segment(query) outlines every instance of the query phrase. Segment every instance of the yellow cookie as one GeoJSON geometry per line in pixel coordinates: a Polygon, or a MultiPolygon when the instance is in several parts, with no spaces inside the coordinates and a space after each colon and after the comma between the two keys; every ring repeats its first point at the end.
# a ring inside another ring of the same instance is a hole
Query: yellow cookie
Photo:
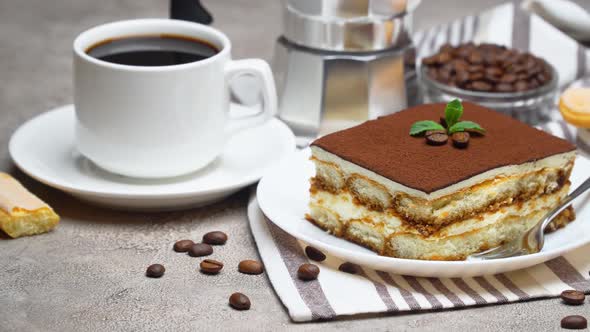
{"type": "Polygon", "coordinates": [[[590,88],[570,88],[565,91],[560,98],[559,107],[561,113],[566,121],[576,126],[584,128],[590,128],[590,88]]]}
{"type": "Polygon", "coordinates": [[[59,216],[49,206],[27,190],[17,181],[9,175],[4,173],[0,173],[0,229],[13,238],[30,235],[38,234],[47,232],[54,228],[59,222],[59,216]]]}

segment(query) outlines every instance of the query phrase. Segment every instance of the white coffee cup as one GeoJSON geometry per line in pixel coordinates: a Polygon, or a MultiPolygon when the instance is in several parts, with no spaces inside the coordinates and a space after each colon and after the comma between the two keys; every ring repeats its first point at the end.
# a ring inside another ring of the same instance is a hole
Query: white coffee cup
{"type": "Polygon", "coordinates": [[[274,116],[277,106],[275,86],[271,70],[267,63],[259,59],[231,60],[231,42],[222,32],[204,25],[179,20],[159,19],[139,19],[112,23],[95,27],[80,34],[74,42],[74,99],[77,119],[76,132],[76,145],[80,153],[102,168],[112,172],[132,177],[157,178],[183,175],[204,167],[220,155],[228,138],[239,129],[258,125],[274,116]],[[203,60],[184,64],[154,67],[121,65],[100,60],[85,53],[88,48],[106,40],[132,36],[150,36],[163,34],[179,35],[206,41],[220,50],[217,54],[203,60]],[[263,110],[254,115],[235,118],[229,118],[229,80],[240,75],[254,75],[262,84],[263,110]]]}

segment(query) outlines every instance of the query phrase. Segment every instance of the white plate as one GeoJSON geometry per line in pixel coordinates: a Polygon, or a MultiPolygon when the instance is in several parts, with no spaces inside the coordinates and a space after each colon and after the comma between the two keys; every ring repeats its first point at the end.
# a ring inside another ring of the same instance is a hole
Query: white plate
{"type": "MultiPolygon", "coordinates": [[[[267,168],[293,152],[295,148],[294,136],[288,127],[278,120],[273,119],[260,126],[242,131],[230,138],[222,155],[204,169],[188,175],[173,178],[152,180],[131,178],[109,173],[99,168],[78,153],[74,146],[74,133],[75,113],[72,105],[67,105],[40,115],[23,124],[12,136],[9,147],[12,159],[21,170],[37,180],[50,186],[67,192],[80,199],[102,205],[118,208],[136,210],[168,210],[199,206],[219,200],[259,180],[267,168]]],[[[232,108],[241,107],[233,104],[232,108]]]]}
{"type": "MultiPolygon", "coordinates": [[[[257,198],[261,209],[271,221],[288,233],[297,238],[342,259],[375,269],[400,274],[427,277],[464,277],[500,273],[528,267],[551,259],[590,242],[590,197],[588,193],[578,199],[574,205],[577,216],[576,220],[565,228],[547,236],[545,247],[542,252],[532,255],[488,261],[427,261],[395,258],[380,256],[365,248],[339,238],[330,235],[304,219],[304,215],[308,212],[309,188],[309,178],[313,176],[315,171],[312,163],[309,159],[311,150],[306,149],[292,155],[279,163],[267,172],[260,182],[257,189],[257,198]]],[[[573,189],[580,184],[590,175],[590,160],[584,157],[578,156],[571,177],[573,189]]]]}

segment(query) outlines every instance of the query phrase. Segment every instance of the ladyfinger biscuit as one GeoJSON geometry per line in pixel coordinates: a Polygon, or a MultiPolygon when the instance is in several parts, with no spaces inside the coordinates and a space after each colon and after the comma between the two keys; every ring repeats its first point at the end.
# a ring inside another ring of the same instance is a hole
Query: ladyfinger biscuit
{"type": "Polygon", "coordinates": [[[59,222],[59,216],[45,203],[30,192],[17,181],[9,175],[4,173],[0,173],[0,229],[13,238],[17,238],[23,236],[38,234],[47,232],[54,228],[59,222]]]}

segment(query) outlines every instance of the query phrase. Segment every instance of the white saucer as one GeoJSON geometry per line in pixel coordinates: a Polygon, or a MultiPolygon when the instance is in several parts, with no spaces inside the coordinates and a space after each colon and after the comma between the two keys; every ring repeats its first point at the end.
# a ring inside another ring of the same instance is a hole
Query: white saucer
{"type": "MultiPolygon", "coordinates": [[[[315,171],[312,163],[309,159],[311,150],[305,149],[286,158],[269,170],[259,183],[257,190],[257,198],[261,209],[271,221],[288,233],[297,238],[342,259],[375,269],[399,274],[426,277],[464,277],[500,273],[528,267],[541,263],[584,245],[590,243],[590,193],[586,193],[575,202],[576,220],[564,228],[547,236],[545,246],[542,252],[532,255],[488,261],[426,261],[395,258],[380,256],[365,248],[339,238],[332,236],[304,219],[304,215],[308,212],[309,188],[309,178],[313,176],[315,171]]],[[[571,177],[572,188],[578,187],[590,174],[590,160],[578,155],[571,177]]]]}
{"type": "MultiPolygon", "coordinates": [[[[78,153],[74,146],[74,129],[75,117],[73,105],[67,105],[42,114],[23,124],[12,136],[9,147],[11,157],[17,166],[25,173],[45,184],[72,194],[80,199],[101,205],[132,210],[166,210],[193,207],[208,204],[221,199],[259,180],[267,168],[293,152],[295,148],[294,135],[286,125],[278,120],[274,119],[260,126],[239,132],[229,140],[223,154],[207,167],[192,174],[168,179],[151,180],[130,178],[110,173],[99,168],[78,153]]],[[[232,108],[237,108],[242,106],[232,104],[232,108]]]]}

